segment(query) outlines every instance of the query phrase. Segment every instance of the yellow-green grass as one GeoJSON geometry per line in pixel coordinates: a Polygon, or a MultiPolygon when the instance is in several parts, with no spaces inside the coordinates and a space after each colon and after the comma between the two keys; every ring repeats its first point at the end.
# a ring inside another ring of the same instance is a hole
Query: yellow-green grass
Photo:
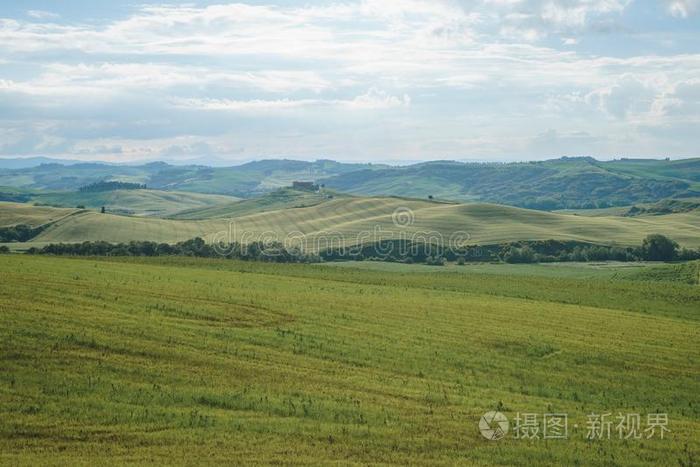
{"type": "Polygon", "coordinates": [[[324,190],[320,192],[302,191],[284,188],[260,197],[233,202],[224,203],[209,207],[188,209],[171,216],[169,218],[184,220],[197,220],[219,218],[233,218],[263,212],[315,206],[336,198],[345,198],[349,196],[324,190]]]}
{"type": "Polygon", "coordinates": [[[327,266],[343,268],[356,268],[375,271],[410,273],[454,273],[475,274],[480,273],[513,276],[539,276],[555,278],[604,279],[625,280],[643,280],[681,282],[695,284],[700,284],[700,261],[693,261],[681,263],[635,262],[618,262],[614,261],[598,262],[563,262],[532,264],[489,263],[479,262],[462,264],[448,263],[440,267],[416,263],[412,264],[378,261],[344,261],[326,263],[327,266]]]}
{"type": "Polygon", "coordinates": [[[84,211],[65,218],[59,223],[53,224],[32,240],[33,242],[46,243],[75,243],[85,241],[128,242],[134,240],[163,242],[172,243],[198,237],[205,237],[217,232],[226,230],[229,222],[220,220],[206,221],[175,221],[156,218],[132,217],[98,213],[93,211],[84,211]]]}
{"type": "MultiPolygon", "coordinates": [[[[623,216],[628,213],[632,206],[616,206],[616,207],[592,209],[578,209],[558,210],[553,212],[558,212],[564,214],[573,214],[581,216],[598,217],[623,216]]],[[[637,206],[646,206],[641,204],[637,206]]]]}
{"type": "Polygon", "coordinates": [[[259,464],[602,465],[688,465],[700,447],[700,425],[697,396],[700,389],[698,287],[669,284],[659,287],[644,283],[453,274],[395,274],[318,266],[274,265],[191,259],[106,261],[4,255],[0,261],[0,461],[9,465],[192,464],[214,463],[259,464]],[[507,438],[494,443],[481,437],[477,425],[482,414],[497,407],[513,421],[517,413],[568,413],[570,433],[568,440],[530,441],[507,438]],[[591,413],[642,413],[668,413],[670,431],[664,438],[619,441],[613,427],[611,439],[586,441],[586,416],[591,413]]]}
{"type": "MultiPolygon", "coordinates": [[[[229,219],[221,218],[192,221],[118,216],[93,212],[77,212],[52,224],[33,240],[41,243],[94,241],[125,242],[133,240],[176,242],[199,236],[208,239],[252,241],[260,238],[284,240],[290,234],[303,235],[308,250],[322,249],[329,245],[367,243],[382,239],[408,238],[423,239],[441,238],[446,242],[457,232],[466,232],[465,242],[471,244],[490,244],[513,241],[557,239],[609,244],[638,245],[646,235],[653,233],[665,234],[687,247],[700,247],[700,212],[694,212],[634,218],[614,217],[587,217],[531,210],[488,204],[446,204],[399,198],[344,198],[330,200],[311,207],[262,212],[229,219]],[[397,217],[393,214],[407,210],[411,210],[407,217],[397,217]]],[[[13,216],[2,211],[17,209],[17,205],[0,205],[0,219],[13,216]]],[[[30,208],[21,207],[23,212],[30,208]]]]}
{"type": "Polygon", "coordinates": [[[77,209],[72,209],[45,207],[40,207],[29,204],[0,202],[0,227],[7,227],[22,224],[36,227],[53,222],[79,212],[77,209]]]}
{"type": "Polygon", "coordinates": [[[639,208],[647,212],[639,212],[634,216],[654,216],[662,214],[665,212],[689,212],[697,209],[697,204],[700,203],[700,198],[694,197],[686,197],[674,199],[666,199],[651,203],[638,203],[634,205],[594,209],[574,209],[554,211],[569,214],[574,214],[582,216],[604,217],[629,215],[630,210],[634,207],[639,208]]]}
{"type": "Polygon", "coordinates": [[[36,195],[32,198],[34,202],[71,207],[80,205],[91,208],[99,208],[103,206],[110,212],[123,213],[141,216],[169,216],[181,211],[193,209],[203,209],[208,207],[237,201],[237,198],[228,196],[169,191],[151,190],[116,190],[103,192],[85,192],[51,193],[36,195]]]}

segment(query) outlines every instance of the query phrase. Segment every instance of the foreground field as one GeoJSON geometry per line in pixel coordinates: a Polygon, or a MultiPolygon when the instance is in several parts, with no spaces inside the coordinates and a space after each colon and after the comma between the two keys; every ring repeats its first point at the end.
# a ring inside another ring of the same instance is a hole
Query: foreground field
{"type": "Polygon", "coordinates": [[[349,268],[357,268],[366,270],[407,273],[446,273],[485,274],[514,276],[611,280],[651,281],[678,282],[696,285],[700,284],[700,261],[663,264],[648,262],[608,262],[519,264],[495,263],[468,263],[464,265],[453,263],[441,267],[419,264],[410,264],[376,261],[346,261],[342,262],[327,263],[328,267],[349,268]]]}
{"type": "Polygon", "coordinates": [[[699,377],[700,288],[684,284],[458,273],[387,272],[323,266],[277,265],[186,259],[81,260],[10,255],[0,259],[0,463],[12,464],[175,463],[386,463],[564,465],[691,465],[700,447],[699,377]],[[497,408],[513,421],[517,413],[567,413],[571,435],[562,440],[484,440],[477,427],[481,415],[497,408]],[[668,414],[670,430],[663,439],[612,439],[585,440],[588,413],[615,413],[668,414]]]}

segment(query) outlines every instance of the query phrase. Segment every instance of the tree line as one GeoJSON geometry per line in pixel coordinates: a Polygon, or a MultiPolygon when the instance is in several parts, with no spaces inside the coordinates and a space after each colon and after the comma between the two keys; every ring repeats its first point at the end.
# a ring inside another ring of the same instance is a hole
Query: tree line
{"type": "Polygon", "coordinates": [[[0,243],[25,242],[30,240],[42,232],[43,226],[36,227],[36,228],[23,224],[12,226],[0,228],[0,243]]]}
{"type": "Polygon", "coordinates": [[[537,248],[538,244],[511,247],[501,252],[500,258],[505,262],[514,263],[553,262],[566,262],[607,261],[611,260],[627,262],[636,261],[672,261],[679,260],[684,261],[700,259],[700,249],[695,250],[685,248],[681,249],[677,242],[663,235],[657,234],[647,235],[640,246],[634,247],[605,246],[595,245],[576,245],[571,249],[565,248],[555,251],[537,248]]]}
{"type": "Polygon", "coordinates": [[[134,241],[127,243],[111,243],[102,241],[86,242],[71,244],[50,244],[40,248],[32,247],[25,252],[32,255],[83,256],[143,256],[147,257],[170,256],[179,256],[209,258],[221,258],[282,263],[305,263],[320,262],[321,258],[317,255],[305,253],[284,247],[281,243],[269,243],[257,242],[242,244],[238,242],[214,245],[206,243],[201,237],[173,244],[144,241],[134,241]]]}
{"type": "Polygon", "coordinates": [[[554,240],[513,242],[496,245],[477,245],[454,249],[446,249],[436,245],[399,240],[385,241],[355,247],[327,249],[317,254],[286,247],[281,243],[256,242],[244,244],[237,242],[226,244],[209,244],[199,237],[174,244],[140,241],[115,244],[101,241],[72,244],[50,244],[40,248],[33,247],[27,250],[26,254],[72,256],[181,256],[234,259],[284,263],[315,263],[327,261],[381,261],[425,264],[439,266],[451,262],[462,264],[469,262],[536,263],[540,262],[637,261],[683,261],[700,259],[700,250],[681,249],[676,242],[662,235],[656,234],[647,236],[640,246],[630,247],[593,245],[579,242],[554,240]]]}
{"type": "Polygon", "coordinates": [[[80,187],[79,190],[81,192],[100,192],[120,190],[130,190],[145,189],[147,188],[145,184],[134,183],[115,181],[101,181],[80,187]]]}
{"type": "Polygon", "coordinates": [[[476,245],[459,248],[444,248],[439,245],[398,240],[385,241],[352,249],[340,247],[323,251],[320,256],[327,261],[353,260],[358,261],[368,260],[442,265],[448,262],[456,262],[462,264],[468,262],[496,262],[519,263],[612,261],[632,262],[637,261],[658,261],[691,260],[700,259],[700,250],[681,249],[676,242],[665,236],[658,234],[646,236],[641,245],[632,247],[595,245],[581,242],[552,240],[534,241],[521,241],[492,245],[476,245]]]}

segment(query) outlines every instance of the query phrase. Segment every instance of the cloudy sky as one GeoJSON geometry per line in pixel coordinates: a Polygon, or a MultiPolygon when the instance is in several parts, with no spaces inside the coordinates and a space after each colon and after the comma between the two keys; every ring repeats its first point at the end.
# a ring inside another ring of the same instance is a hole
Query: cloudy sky
{"type": "Polygon", "coordinates": [[[201,159],[239,161],[271,157],[376,161],[447,159],[505,160],[538,159],[567,155],[592,155],[602,158],[625,156],[698,156],[700,144],[700,0],[422,0],[256,1],[236,3],[205,1],[142,3],[137,0],[15,0],[0,2],[0,157],[40,155],[75,159],[120,161],[201,159]]]}

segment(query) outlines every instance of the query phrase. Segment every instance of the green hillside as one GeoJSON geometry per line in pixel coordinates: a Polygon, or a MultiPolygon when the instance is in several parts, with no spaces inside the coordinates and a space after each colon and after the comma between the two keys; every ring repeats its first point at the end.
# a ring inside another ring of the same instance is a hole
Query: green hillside
{"type": "Polygon", "coordinates": [[[209,240],[236,240],[247,242],[264,238],[282,241],[289,235],[303,236],[306,248],[312,251],[339,244],[350,245],[393,239],[441,240],[447,243],[453,234],[464,232],[461,236],[468,244],[492,244],[522,240],[573,240],[583,242],[626,245],[639,245],[644,237],[652,233],[660,233],[671,237],[685,247],[700,247],[700,215],[698,211],[657,216],[623,217],[590,217],[530,210],[482,203],[454,204],[399,198],[341,198],[328,199],[309,207],[287,208],[232,217],[195,220],[185,220],[127,217],[88,211],[56,210],[6,203],[0,204],[0,220],[7,219],[6,225],[17,224],[16,219],[29,218],[36,224],[40,218],[52,223],[31,241],[40,243],[93,241],[126,242],[133,240],[145,240],[161,242],[177,242],[200,236],[209,240]]]}
{"type": "Polygon", "coordinates": [[[28,168],[0,170],[0,186],[16,187],[34,191],[77,191],[80,187],[103,180],[117,180],[135,183],[145,183],[149,180],[151,172],[157,170],[158,164],[149,164],[141,166],[112,165],[101,163],[87,163],[66,165],[55,163],[50,163],[28,168]]]}
{"type": "Polygon", "coordinates": [[[149,189],[231,195],[246,198],[255,197],[288,185],[295,181],[318,181],[337,191],[359,195],[385,196],[390,195],[423,198],[430,197],[459,201],[480,201],[543,210],[604,208],[654,202],[669,198],[700,197],[700,158],[675,161],[627,159],[603,162],[586,157],[523,163],[467,163],[440,161],[397,167],[367,164],[345,164],[327,160],[308,162],[288,160],[264,160],[231,167],[177,166],[159,162],[138,166],[109,165],[93,163],[68,165],[48,164],[20,169],[0,169],[0,186],[10,188],[0,190],[0,200],[21,201],[16,190],[33,191],[75,191],[82,186],[106,180],[145,184],[149,189]]]}
{"type": "Polygon", "coordinates": [[[174,219],[199,220],[203,219],[240,217],[245,215],[278,210],[314,206],[338,198],[345,198],[349,196],[328,191],[318,192],[310,192],[293,190],[288,188],[282,188],[260,197],[234,202],[225,203],[206,208],[194,208],[180,212],[170,217],[174,219]]]}
{"type": "Polygon", "coordinates": [[[470,275],[475,274],[483,274],[514,277],[536,277],[599,280],[664,282],[671,282],[695,285],[700,284],[700,261],[662,264],[643,262],[621,262],[607,261],[603,262],[519,264],[487,263],[448,264],[439,268],[423,264],[411,264],[377,261],[344,261],[327,263],[328,266],[395,273],[445,273],[470,275]]]}
{"type": "Polygon", "coordinates": [[[10,202],[23,203],[27,202],[31,200],[32,191],[27,189],[21,188],[4,186],[0,186],[0,202],[10,202]]]}
{"type": "Polygon", "coordinates": [[[694,189],[700,189],[700,159],[691,159],[671,161],[646,160],[642,159],[629,159],[618,161],[606,162],[605,167],[620,173],[624,173],[640,177],[647,177],[672,180],[685,180],[692,184],[694,189]]]}
{"type": "Polygon", "coordinates": [[[184,210],[199,209],[226,203],[235,203],[238,199],[229,196],[141,189],[136,190],[122,190],[91,192],[67,192],[35,194],[31,196],[31,202],[57,206],[68,207],[83,206],[87,208],[100,208],[104,206],[108,212],[120,214],[143,216],[169,216],[184,210]]]}
{"type": "Polygon", "coordinates": [[[293,181],[313,180],[363,169],[385,167],[368,164],[344,164],[327,160],[308,162],[285,160],[267,160],[254,162],[232,167],[210,167],[194,165],[176,166],[160,162],[151,163],[139,166],[113,165],[97,163],[90,163],[66,165],[56,164],[43,164],[36,167],[0,170],[0,186],[13,187],[36,191],[77,191],[80,187],[104,180],[146,184],[148,188],[172,191],[182,191],[215,194],[223,194],[247,197],[290,185],[293,181]]]}
{"type": "Polygon", "coordinates": [[[697,285],[700,284],[700,261],[695,261],[686,263],[644,268],[624,275],[624,278],[631,280],[642,280],[661,281],[678,282],[697,285]]]}
{"type": "Polygon", "coordinates": [[[654,202],[665,198],[695,196],[700,195],[700,158],[681,161],[626,161],[600,162],[590,158],[565,158],[553,161],[504,164],[466,164],[446,161],[369,171],[362,171],[336,176],[322,181],[328,186],[347,193],[370,195],[387,194],[418,197],[432,196],[456,200],[480,200],[543,210],[624,206],[637,203],[654,202]]]}
{"type": "Polygon", "coordinates": [[[249,263],[193,259],[100,261],[9,255],[0,259],[0,463],[8,465],[197,464],[283,465],[290,464],[493,465],[494,459],[504,465],[692,465],[700,446],[698,347],[700,288],[682,284],[476,274],[395,273],[316,266],[249,263]],[[641,414],[640,431],[647,429],[647,414],[667,414],[669,433],[622,440],[613,426],[610,438],[588,440],[587,424],[591,413],[641,414]],[[535,413],[541,435],[543,414],[567,414],[567,438],[527,440],[514,437],[517,416],[535,413]],[[509,431],[501,441],[487,441],[478,430],[481,416],[498,409],[511,421],[509,431]]]}
{"type": "Polygon", "coordinates": [[[587,216],[625,216],[629,217],[663,215],[667,214],[700,211],[700,198],[695,198],[692,197],[683,199],[667,199],[652,203],[642,203],[631,206],[622,206],[609,208],[593,209],[562,210],[561,212],[587,216]]]}
{"type": "Polygon", "coordinates": [[[23,203],[12,203],[0,202],[0,227],[6,227],[18,225],[28,225],[32,227],[37,227],[55,222],[58,220],[82,211],[77,209],[68,209],[48,207],[41,207],[23,203]]]}

